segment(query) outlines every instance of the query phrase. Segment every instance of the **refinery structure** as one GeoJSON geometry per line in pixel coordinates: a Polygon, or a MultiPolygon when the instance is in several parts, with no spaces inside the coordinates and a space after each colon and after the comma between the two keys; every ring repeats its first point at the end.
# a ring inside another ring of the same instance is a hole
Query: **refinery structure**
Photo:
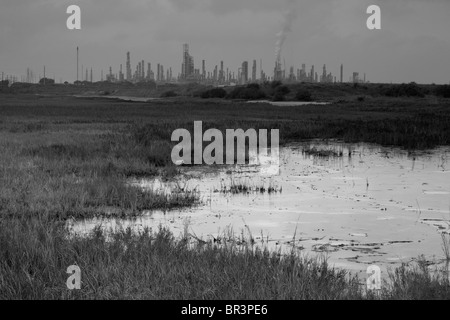
{"type": "MultiPolygon", "coordinates": [[[[262,83],[268,81],[326,83],[337,83],[350,82],[357,83],[366,82],[366,75],[361,79],[358,72],[352,72],[349,78],[344,78],[344,65],[339,66],[339,73],[338,77],[327,71],[327,66],[323,65],[322,72],[318,72],[314,65],[307,67],[304,63],[298,67],[290,66],[288,70],[284,61],[282,63],[280,51],[277,52],[274,69],[267,74],[263,69],[261,58],[258,65],[258,60],[244,61],[235,67],[227,66],[222,59],[218,64],[208,65],[207,60],[200,60],[196,67],[195,60],[189,49],[189,44],[182,44],[181,71],[174,75],[172,67],[166,67],[159,63],[153,64],[144,60],[138,60],[133,66],[131,53],[127,52],[125,58],[125,64],[120,64],[115,67],[109,66],[106,71],[99,68],[79,66],[79,48],[77,48],[76,84],[81,84],[100,81],[115,83],[127,82],[132,83],[156,82],[157,84],[166,83],[197,83],[216,86],[223,86],[244,85],[250,83],[262,83]],[[96,78],[93,74],[96,69],[96,78]]],[[[8,80],[10,84],[15,82],[36,83],[42,81],[42,75],[27,68],[25,75],[19,77],[2,73],[2,80],[8,80]]],[[[43,80],[46,79],[44,66],[43,80]]],[[[60,84],[64,81],[60,79],[60,84]]]]}

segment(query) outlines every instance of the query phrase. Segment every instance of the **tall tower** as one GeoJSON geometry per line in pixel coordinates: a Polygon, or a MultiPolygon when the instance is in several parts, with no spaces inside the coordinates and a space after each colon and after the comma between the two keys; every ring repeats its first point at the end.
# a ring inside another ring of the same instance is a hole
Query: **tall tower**
{"type": "Polygon", "coordinates": [[[262,59],[260,59],[260,81],[265,81],[265,77],[262,66],[262,59]]]}
{"type": "Polygon", "coordinates": [[[326,66],[324,63],[323,69],[322,80],[320,81],[325,82],[326,82],[327,77],[326,66]]]}
{"type": "Polygon", "coordinates": [[[159,81],[160,81],[160,65],[158,62],[157,67],[157,76],[156,80],[159,81]]]}
{"type": "Polygon", "coordinates": [[[257,71],[257,64],[256,60],[253,60],[252,75],[252,81],[255,82],[257,81],[256,77],[257,71]]]}
{"type": "Polygon", "coordinates": [[[219,82],[222,83],[223,83],[225,79],[224,70],[224,63],[225,62],[221,61],[221,66],[219,74],[219,82]]]}
{"type": "Polygon", "coordinates": [[[151,63],[148,63],[147,70],[147,74],[146,78],[147,80],[151,80],[151,63]]]}
{"type": "Polygon", "coordinates": [[[131,81],[132,79],[131,60],[130,62],[130,52],[127,52],[126,70],[126,79],[127,81],[131,81]]]}
{"type": "Polygon", "coordinates": [[[341,64],[340,71],[340,82],[343,83],[343,64],[341,64]]]}
{"type": "Polygon", "coordinates": [[[218,66],[216,65],[214,69],[213,77],[213,81],[216,82],[217,82],[218,78],[218,66]]]}
{"type": "Polygon", "coordinates": [[[202,76],[204,81],[206,78],[206,71],[205,62],[206,64],[205,60],[202,60],[202,76]]]}
{"type": "Polygon", "coordinates": [[[241,71],[241,80],[242,84],[246,84],[248,81],[248,61],[244,61],[242,64],[241,71]]]}
{"type": "Polygon", "coordinates": [[[183,79],[187,79],[188,78],[190,74],[189,65],[190,60],[189,49],[189,45],[187,44],[183,44],[183,54],[182,73],[182,77],[183,79]]]}
{"type": "Polygon", "coordinates": [[[274,80],[282,80],[282,73],[281,60],[277,60],[275,65],[274,72],[274,80]]]}
{"type": "Polygon", "coordinates": [[[189,45],[184,43],[183,48],[183,58],[182,69],[181,78],[184,79],[188,79],[195,73],[194,66],[194,59],[189,53],[189,45]]]}

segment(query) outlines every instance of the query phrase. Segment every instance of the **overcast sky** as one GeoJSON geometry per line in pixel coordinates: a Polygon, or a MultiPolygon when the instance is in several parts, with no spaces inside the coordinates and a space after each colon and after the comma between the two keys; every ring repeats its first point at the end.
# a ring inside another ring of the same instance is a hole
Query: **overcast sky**
{"type": "Polygon", "coordinates": [[[101,68],[106,72],[111,64],[115,73],[121,63],[125,66],[126,52],[131,51],[133,71],[137,62],[143,59],[153,65],[161,63],[167,68],[172,67],[174,76],[180,72],[182,60],[182,43],[189,43],[196,67],[200,68],[202,59],[206,59],[207,69],[211,70],[223,59],[226,67],[236,71],[242,61],[258,60],[262,59],[265,72],[272,77],[275,58],[276,35],[283,27],[283,13],[287,10],[294,11],[296,16],[281,53],[288,67],[292,65],[299,69],[304,62],[308,70],[313,63],[320,74],[324,63],[329,71],[338,77],[340,63],[344,64],[344,76],[347,81],[353,71],[367,74],[367,79],[373,82],[389,82],[450,83],[450,0],[292,0],[294,4],[287,0],[83,0],[0,0],[0,71],[8,74],[25,75],[27,66],[42,76],[45,64],[48,77],[71,81],[76,80],[76,47],[80,46],[80,64],[94,68],[94,80],[99,80],[101,68]],[[380,5],[382,13],[382,30],[371,31],[366,28],[366,9],[371,4],[380,5]],[[81,7],[81,30],[67,30],[66,25],[66,7],[72,3],[81,7]]]}

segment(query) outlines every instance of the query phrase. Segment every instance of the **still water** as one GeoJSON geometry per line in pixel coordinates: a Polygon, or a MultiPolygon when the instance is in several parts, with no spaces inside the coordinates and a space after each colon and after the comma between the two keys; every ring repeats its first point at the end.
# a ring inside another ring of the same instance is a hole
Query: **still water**
{"type": "Polygon", "coordinates": [[[430,261],[438,265],[444,258],[441,233],[450,233],[450,148],[441,148],[430,151],[411,154],[403,150],[366,144],[349,144],[314,141],[302,144],[291,144],[280,149],[279,175],[264,174],[262,166],[240,166],[212,168],[183,167],[183,175],[179,177],[178,182],[162,182],[158,180],[134,180],[129,182],[144,188],[164,189],[168,192],[178,187],[195,188],[200,192],[202,203],[199,207],[167,212],[148,212],[136,219],[92,219],[70,223],[71,234],[85,235],[99,225],[106,230],[130,227],[137,232],[148,226],[155,230],[161,225],[170,229],[177,236],[187,231],[194,236],[205,240],[218,239],[232,232],[237,238],[253,236],[256,244],[274,250],[288,251],[292,249],[308,256],[325,255],[331,265],[358,273],[365,273],[368,265],[379,265],[386,276],[386,271],[405,262],[413,261],[422,254],[430,261]],[[245,186],[250,190],[234,193],[233,187],[245,186]]]}

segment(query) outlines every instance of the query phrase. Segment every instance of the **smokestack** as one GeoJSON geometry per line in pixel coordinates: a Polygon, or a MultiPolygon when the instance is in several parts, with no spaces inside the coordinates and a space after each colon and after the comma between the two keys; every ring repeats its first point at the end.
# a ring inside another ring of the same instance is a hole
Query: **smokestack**
{"type": "Polygon", "coordinates": [[[206,76],[205,60],[202,60],[202,70],[203,80],[205,80],[206,76]]]}
{"type": "Polygon", "coordinates": [[[127,81],[131,81],[132,79],[131,60],[130,62],[130,52],[127,52],[126,70],[126,77],[127,81]]]}

